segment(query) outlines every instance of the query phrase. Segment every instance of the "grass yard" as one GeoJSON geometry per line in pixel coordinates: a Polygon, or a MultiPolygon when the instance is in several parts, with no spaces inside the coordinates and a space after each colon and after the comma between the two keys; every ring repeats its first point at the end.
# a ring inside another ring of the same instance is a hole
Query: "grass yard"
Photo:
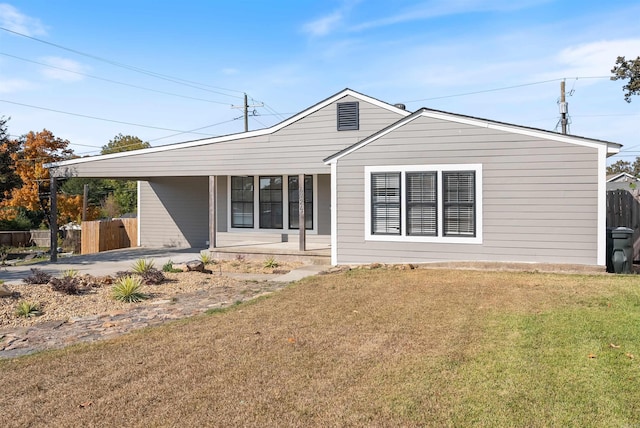
{"type": "Polygon", "coordinates": [[[378,269],[353,271],[309,278],[271,296],[226,310],[139,332],[95,345],[78,346],[12,360],[0,361],[0,426],[388,426],[638,426],[640,422],[640,277],[438,270],[404,271],[378,269]]]}

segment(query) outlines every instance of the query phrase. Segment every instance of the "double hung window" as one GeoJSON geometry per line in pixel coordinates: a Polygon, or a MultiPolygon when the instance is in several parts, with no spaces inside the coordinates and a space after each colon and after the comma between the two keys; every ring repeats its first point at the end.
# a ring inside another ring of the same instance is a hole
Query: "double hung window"
{"type": "Polygon", "coordinates": [[[231,225],[235,228],[254,228],[254,176],[231,176],[231,225]]]}
{"type": "MultiPolygon", "coordinates": [[[[229,227],[235,229],[269,230],[286,232],[288,230],[294,231],[299,229],[299,175],[266,175],[264,176],[229,176],[229,195],[228,204],[229,222],[229,227]]],[[[317,194],[315,177],[311,175],[304,175],[304,193],[305,229],[315,233],[315,209],[317,194]]]]}
{"type": "MultiPolygon", "coordinates": [[[[288,176],[289,208],[289,229],[299,229],[299,180],[298,176],[288,176]]],[[[305,175],[304,180],[305,218],[305,229],[313,229],[313,176],[309,175],[305,175]]]]}
{"type": "Polygon", "coordinates": [[[265,229],[283,229],[283,189],[282,176],[261,176],[259,179],[259,218],[260,228],[265,229]]]}
{"type": "Polygon", "coordinates": [[[371,201],[372,211],[372,233],[376,234],[399,235],[401,231],[400,204],[400,173],[394,172],[387,172],[385,173],[372,173],[371,178],[372,191],[371,192],[372,197],[371,201]]]}
{"type": "Polygon", "coordinates": [[[366,181],[368,197],[366,208],[366,238],[372,240],[402,240],[422,242],[453,242],[480,243],[482,239],[479,227],[482,219],[477,217],[481,209],[481,165],[439,165],[429,166],[415,165],[398,167],[366,167],[366,181]]]}

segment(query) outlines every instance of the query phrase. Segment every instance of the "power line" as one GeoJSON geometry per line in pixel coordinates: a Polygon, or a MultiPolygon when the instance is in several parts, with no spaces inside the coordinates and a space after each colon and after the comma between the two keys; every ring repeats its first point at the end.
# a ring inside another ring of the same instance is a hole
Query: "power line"
{"type": "Polygon", "coordinates": [[[214,90],[206,89],[207,87],[229,92],[244,93],[243,91],[218,87],[167,75],[151,71],[141,68],[129,65],[80,51],[34,37],[15,31],[0,26],[1,30],[41,43],[83,56],[115,66],[170,82],[183,85],[210,92],[234,98],[242,98],[242,96],[232,95],[214,90]]]}
{"type": "Polygon", "coordinates": [[[32,60],[1,52],[0,55],[35,64],[79,75],[106,82],[125,86],[162,94],[167,95],[189,99],[224,105],[228,105],[228,102],[215,101],[206,99],[182,95],[170,92],[162,91],[118,81],[88,74],[40,62],[32,60]]]}
{"type": "MultiPolygon", "coordinates": [[[[521,84],[490,89],[443,96],[420,99],[408,101],[403,101],[405,104],[418,102],[435,100],[458,97],[477,94],[500,91],[505,90],[548,83],[552,82],[561,81],[568,78],[556,78],[542,81],[533,82],[521,84]]],[[[589,76],[585,77],[581,77],[569,78],[570,79],[609,79],[609,76],[589,76]]]]}
{"type": "MultiPolygon", "coordinates": [[[[174,132],[184,132],[184,131],[168,128],[153,126],[149,125],[145,125],[122,121],[97,117],[88,115],[63,111],[49,108],[31,105],[7,100],[0,99],[0,102],[3,102],[16,105],[47,111],[63,114],[80,117],[109,122],[122,124],[139,127],[169,131],[174,132]]],[[[212,136],[208,134],[194,132],[194,134],[202,135],[207,136],[212,136]]]]}

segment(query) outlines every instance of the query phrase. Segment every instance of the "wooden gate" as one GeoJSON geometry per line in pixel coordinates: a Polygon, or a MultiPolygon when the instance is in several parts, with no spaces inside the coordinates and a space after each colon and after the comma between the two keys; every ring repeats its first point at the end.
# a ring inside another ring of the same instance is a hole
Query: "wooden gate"
{"type": "Polygon", "coordinates": [[[136,218],[125,218],[121,219],[90,221],[86,221],[82,223],[82,233],[81,254],[89,254],[116,249],[133,247],[138,246],[137,237],[137,228],[138,224],[136,218]]]}
{"type": "Polygon", "coordinates": [[[626,190],[614,190],[612,191],[607,191],[607,214],[606,225],[608,228],[625,227],[633,229],[634,260],[640,260],[640,202],[637,198],[637,196],[626,190]]]}

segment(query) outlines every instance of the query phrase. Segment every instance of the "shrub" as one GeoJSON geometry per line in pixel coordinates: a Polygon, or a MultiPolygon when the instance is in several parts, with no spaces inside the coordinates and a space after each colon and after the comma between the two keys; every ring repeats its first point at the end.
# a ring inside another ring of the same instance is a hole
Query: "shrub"
{"type": "Polygon", "coordinates": [[[55,291],[70,295],[75,295],[80,294],[80,290],[78,278],[73,276],[64,276],[60,279],[56,278],[52,278],[49,282],[52,290],[55,291]]]}
{"type": "Polygon", "coordinates": [[[162,270],[164,272],[175,273],[182,272],[182,270],[173,268],[173,263],[170,259],[168,262],[163,265],[162,270]]]}
{"type": "Polygon", "coordinates": [[[37,268],[31,268],[31,274],[22,280],[28,284],[46,284],[52,279],[52,275],[41,270],[37,268]]]}
{"type": "Polygon", "coordinates": [[[275,259],[274,257],[268,257],[263,263],[263,267],[266,268],[275,268],[279,266],[279,264],[275,259]]]}
{"type": "Polygon", "coordinates": [[[25,301],[23,301],[18,304],[16,311],[16,315],[28,318],[41,315],[42,313],[38,304],[33,303],[25,301]]]}
{"type": "Polygon", "coordinates": [[[153,269],[154,269],[154,261],[152,260],[138,259],[132,266],[132,270],[136,273],[141,275],[153,269]]]}
{"type": "Polygon", "coordinates": [[[148,296],[142,293],[140,289],[142,282],[140,278],[136,276],[126,276],[118,279],[112,290],[112,297],[116,300],[129,303],[139,302],[148,298],[148,296]]]}

